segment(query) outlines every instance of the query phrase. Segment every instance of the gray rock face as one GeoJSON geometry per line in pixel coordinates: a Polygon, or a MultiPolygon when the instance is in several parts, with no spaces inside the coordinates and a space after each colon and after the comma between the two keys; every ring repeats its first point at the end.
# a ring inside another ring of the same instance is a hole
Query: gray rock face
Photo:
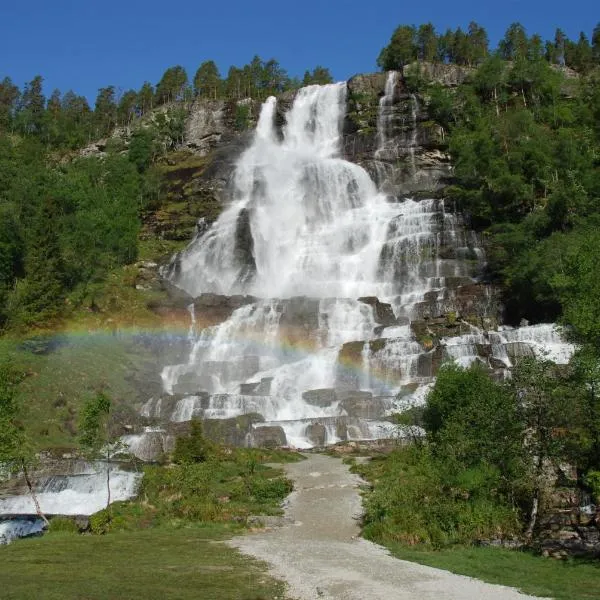
{"type": "Polygon", "coordinates": [[[321,447],[325,446],[327,439],[327,431],[324,425],[319,422],[308,424],[305,430],[305,435],[311,442],[315,447],[321,447]]]}
{"type": "Polygon", "coordinates": [[[249,442],[252,447],[275,448],[282,447],[287,445],[287,441],[285,433],[281,426],[261,426],[253,429],[249,436],[249,442]]]}
{"type": "Polygon", "coordinates": [[[460,85],[466,81],[475,71],[473,67],[462,66],[451,64],[420,62],[415,62],[406,66],[404,70],[405,76],[417,75],[429,82],[452,88],[460,85]]]}
{"type": "Polygon", "coordinates": [[[339,393],[340,399],[340,405],[348,414],[351,417],[366,419],[379,419],[385,416],[386,412],[392,407],[392,399],[385,397],[373,397],[370,392],[356,391],[347,391],[339,393]]]}
{"type": "Polygon", "coordinates": [[[362,297],[357,300],[373,307],[374,316],[377,323],[386,327],[396,325],[397,321],[392,309],[391,304],[380,302],[378,298],[374,297],[362,297]]]}
{"type": "Polygon", "coordinates": [[[322,408],[326,408],[329,407],[337,401],[336,390],[329,388],[325,388],[321,389],[316,389],[303,392],[302,397],[304,401],[308,404],[322,408]]]}
{"type": "Polygon", "coordinates": [[[385,192],[392,196],[413,195],[428,195],[441,192],[451,174],[451,166],[447,150],[444,130],[432,119],[428,109],[430,100],[425,94],[412,94],[403,77],[412,76],[418,68],[423,80],[438,83],[446,87],[455,87],[466,80],[471,73],[471,69],[450,65],[421,63],[405,67],[405,76],[399,76],[386,124],[385,145],[380,147],[381,139],[377,131],[378,126],[379,100],[383,96],[387,77],[387,73],[380,73],[357,75],[348,81],[348,107],[344,129],[344,155],[347,159],[362,165],[385,192]]]}
{"type": "Polygon", "coordinates": [[[529,344],[521,342],[512,342],[505,344],[506,351],[510,359],[517,361],[522,358],[531,357],[535,356],[533,349],[529,344]]]}
{"type": "Polygon", "coordinates": [[[200,155],[206,155],[219,143],[224,133],[228,132],[224,120],[224,115],[225,103],[222,99],[213,101],[202,98],[195,101],[192,105],[185,125],[184,142],[185,145],[200,155]]]}
{"type": "Polygon", "coordinates": [[[237,220],[235,238],[234,255],[235,259],[241,268],[240,277],[240,283],[244,284],[250,281],[256,272],[256,263],[254,257],[254,241],[252,235],[250,220],[250,214],[249,209],[245,208],[240,211],[237,220]]]}

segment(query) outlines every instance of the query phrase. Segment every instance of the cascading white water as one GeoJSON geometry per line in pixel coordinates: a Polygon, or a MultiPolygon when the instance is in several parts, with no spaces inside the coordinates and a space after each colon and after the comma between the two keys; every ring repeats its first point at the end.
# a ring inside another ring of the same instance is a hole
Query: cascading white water
{"type": "MultiPolygon", "coordinates": [[[[38,485],[37,498],[42,512],[49,514],[64,515],[90,515],[104,508],[107,501],[107,465],[103,463],[89,465],[86,470],[74,475],[56,476],[40,481],[38,485]]],[[[134,496],[141,477],[140,473],[125,471],[114,465],[110,465],[110,480],[111,502],[128,499],[134,496]]],[[[30,495],[12,496],[0,499],[0,515],[36,514],[36,508],[30,495]]]]}
{"type": "Polygon", "coordinates": [[[388,133],[393,116],[394,96],[399,77],[399,73],[395,71],[389,71],[387,77],[384,91],[384,95],[380,98],[379,105],[377,127],[377,148],[375,152],[375,159],[379,158],[385,153],[386,147],[386,142],[388,139],[388,133]]]}
{"type": "MultiPolygon", "coordinates": [[[[192,347],[187,363],[165,367],[162,376],[166,393],[184,395],[176,404],[170,419],[179,422],[193,417],[224,418],[246,413],[260,413],[266,421],[255,427],[282,426],[289,442],[302,447],[313,445],[313,438],[324,435],[328,444],[341,438],[390,436],[389,426],[381,423],[382,416],[394,407],[398,390],[412,389],[413,404],[422,401],[434,373],[433,356],[416,341],[410,327],[397,321],[418,318],[428,309],[440,315],[452,311],[456,293],[446,285],[450,277],[456,286],[472,282],[473,265],[484,260],[475,235],[465,231],[459,218],[439,200],[392,199],[381,193],[363,168],[340,158],[341,128],[345,110],[345,84],[304,87],[297,95],[280,134],[275,127],[276,100],[270,97],[263,105],[252,145],[239,157],[234,176],[233,200],[209,230],[198,236],[179,257],[172,281],[195,297],[204,293],[252,295],[260,299],[237,309],[226,322],[197,332],[190,328],[192,347]],[[373,299],[391,304],[390,315],[382,321],[373,299]]],[[[378,119],[378,152],[384,154],[398,74],[389,73],[378,119]]],[[[476,360],[477,332],[445,344],[446,355],[466,365],[476,360]]],[[[417,143],[418,100],[413,95],[410,128],[403,151],[413,158],[417,143]]],[[[156,401],[142,410],[150,416],[156,415],[156,401]]]]}

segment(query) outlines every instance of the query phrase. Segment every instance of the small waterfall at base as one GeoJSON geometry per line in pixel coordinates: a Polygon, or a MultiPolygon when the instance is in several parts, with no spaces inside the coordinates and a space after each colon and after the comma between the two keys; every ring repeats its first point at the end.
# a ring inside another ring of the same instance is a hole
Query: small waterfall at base
{"type": "MultiPolygon", "coordinates": [[[[36,494],[42,512],[52,515],[89,515],[105,508],[107,499],[107,469],[110,468],[110,480],[111,502],[129,499],[135,495],[142,473],[124,471],[115,464],[108,465],[100,463],[87,463],[77,474],[54,476],[40,479],[36,484],[36,494]]],[[[28,515],[35,514],[36,510],[31,496],[27,494],[0,498],[0,515],[28,515]]]]}
{"type": "MultiPolygon", "coordinates": [[[[480,310],[488,296],[474,292],[474,276],[484,260],[475,235],[466,231],[459,216],[442,200],[387,199],[362,167],[339,158],[346,99],[345,83],[301,88],[288,112],[281,136],[275,128],[276,98],[269,98],[263,105],[252,145],[242,154],[235,169],[231,202],[214,224],[177,257],[178,268],[173,270],[172,282],[196,298],[202,294],[251,295],[255,299],[237,308],[225,322],[198,331],[190,327],[191,352],[185,364],[167,365],[161,373],[166,393],[180,396],[169,415],[173,422],[201,418],[225,418],[257,412],[264,422],[254,424],[254,435],[268,435],[277,429],[288,443],[302,448],[348,439],[386,437],[399,434],[385,418],[400,405],[422,402],[442,358],[422,340],[418,342],[408,322],[460,311],[458,305],[480,310]]],[[[478,333],[445,345],[446,355],[468,364],[477,358],[478,333]]],[[[392,103],[398,74],[390,73],[381,103],[379,149],[385,150],[387,125],[384,108],[392,103]]],[[[414,158],[418,104],[414,96],[411,139],[406,146],[414,158]]],[[[157,416],[154,400],[142,409],[147,416],[157,416]]],[[[512,334],[503,331],[499,345],[506,344],[512,334]]]]}

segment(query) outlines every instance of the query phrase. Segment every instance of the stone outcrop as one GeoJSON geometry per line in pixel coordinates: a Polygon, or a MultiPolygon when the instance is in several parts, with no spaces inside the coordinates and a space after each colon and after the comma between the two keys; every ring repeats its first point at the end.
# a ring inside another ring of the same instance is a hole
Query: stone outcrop
{"type": "Polygon", "coordinates": [[[379,103],[385,89],[387,73],[377,73],[356,75],[348,81],[348,106],[344,129],[344,154],[347,159],[362,165],[389,195],[429,196],[440,193],[451,175],[451,167],[443,128],[433,120],[429,112],[430,99],[425,92],[411,93],[412,80],[419,79],[424,82],[437,84],[453,89],[468,79],[474,69],[453,65],[426,63],[415,63],[407,66],[398,79],[386,125],[387,142],[381,147],[382,140],[378,132],[379,103]]]}
{"type": "Polygon", "coordinates": [[[281,426],[265,426],[256,427],[248,434],[247,443],[252,447],[275,448],[283,447],[287,445],[286,434],[281,426]]]}

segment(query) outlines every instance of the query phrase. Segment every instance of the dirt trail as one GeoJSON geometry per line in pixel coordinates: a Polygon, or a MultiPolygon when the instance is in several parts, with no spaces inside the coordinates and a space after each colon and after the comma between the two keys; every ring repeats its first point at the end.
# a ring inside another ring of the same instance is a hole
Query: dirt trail
{"type": "Polygon", "coordinates": [[[287,498],[285,512],[290,521],[288,525],[263,532],[234,538],[230,543],[244,552],[270,563],[272,575],[288,582],[290,596],[302,600],[332,599],[339,600],[525,600],[533,597],[520,594],[512,588],[488,584],[477,580],[394,558],[383,548],[359,537],[358,517],[361,513],[361,501],[357,488],[360,482],[339,459],[321,455],[310,455],[306,461],[286,465],[285,470],[295,483],[295,491],[287,498]]]}

